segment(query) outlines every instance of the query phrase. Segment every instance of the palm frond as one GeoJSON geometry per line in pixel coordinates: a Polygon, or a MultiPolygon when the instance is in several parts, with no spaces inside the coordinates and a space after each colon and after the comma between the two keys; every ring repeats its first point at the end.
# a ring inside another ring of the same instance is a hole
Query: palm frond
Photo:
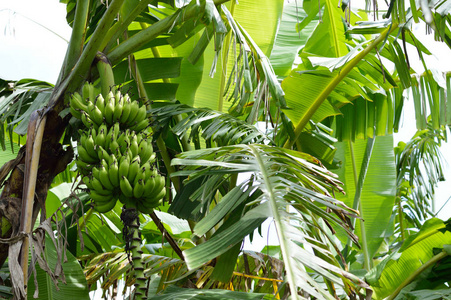
{"type": "Polygon", "coordinates": [[[418,131],[408,143],[400,142],[395,149],[395,156],[397,168],[397,192],[403,202],[403,206],[411,206],[406,212],[412,212],[409,217],[421,220],[425,220],[433,214],[430,209],[437,183],[444,180],[444,173],[442,168],[443,162],[443,157],[439,148],[442,142],[446,140],[446,132],[442,130],[434,130],[430,123],[427,130],[418,131]]]}
{"type": "MultiPolygon", "coordinates": [[[[194,232],[201,235],[210,228],[204,227],[207,222],[210,227],[217,225],[224,213],[223,207],[227,206],[226,201],[237,202],[242,193],[254,194],[258,192],[256,199],[248,203],[241,217],[233,223],[224,223],[208,241],[183,252],[189,269],[194,269],[225,252],[229,246],[240,242],[267,218],[272,217],[275,223],[292,296],[300,290],[320,299],[331,299],[331,295],[322,288],[305,269],[308,268],[323,276],[330,285],[341,284],[349,294],[355,293],[354,281],[362,286],[367,286],[354,276],[341,269],[340,265],[335,257],[337,246],[327,236],[331,234],[329,224],[334,224],[344,229],[354,241],[358,243],[351,229],[350,218],[357,217],[354,211],[330,196],[333,190],[341,190],[335,175],[320,166],[317,160],[305,154],[259,144],[250,144],[184,152],[171,163],[185,168],[173,175],[188,176],[186,182],[207,176],[213,177],[236,173],[251,173],[250,177],[240,184],[223,197],[215,208],[195,227],[194,232]]],[[[202,202],[201,197],[193,195],[190,200],[194,202],[202,202]]]]}
{"type": "Polygon", "coordinates": [[[3,133],[6,124],[9,134],[10,132],[10,140],[13,140],[12,133],[14,127],[14,132],[20,135],[24,135],[26,133],[28,125],[28,121],[32,112],[45,106],[48,102],[53,89],[53,85],[42,81],[31,79],[23,79],[15,82],[11,81],[1,80],[0,85],[0,119],[2,136],[1,141],[4,150],[4,138],[3,133]]]}

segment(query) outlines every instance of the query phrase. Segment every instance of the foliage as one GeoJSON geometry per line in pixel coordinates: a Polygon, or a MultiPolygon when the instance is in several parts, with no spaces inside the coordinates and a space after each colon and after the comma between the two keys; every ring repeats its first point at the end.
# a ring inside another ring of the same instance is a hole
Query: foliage
{"type": "MultiPolygon", "coordinates": [[[[437,298],[448,296],[444,288],[450,277],[443,271],[449,266],[449,223],[431,217],[430,206],[435,184],[443,178],[442,163],[438,149],[450,122],[451,76],[432,70],[417,75],[410,66],[406,44],[415,46],[423,65],[430,52],[412,33],[412,23],[424,22],[451,48],[450,7],[447,1],[410,1],[409,9],[398,1],[391,1],[384,15],[374,12],[380,19],[372,22],[365,11],[353,12],[345,0],[340,8],[331,0],[311,1],[253,0],[229,1],[116,0],[110,1],[65,0],[68,24],[74,29],[58,81],[54,85],[34,80],[0,81],[0,141],[6,150],[7,135],[11,144],[25,144],[19,137],[27,135],[26,155],[8,161],[0,171],[1,179],[6,179],[0,205],[3,244],[0,253],[5,261],[9,245],[17,247],[15,224],[12,212],[29,211],[38,225],[51,221],[60,247],[47,246],[43,257],[52,267],[66,250],[68,259],[58,279],[69,282],[58,295],[50,281],[58,276],[38,271],[38,282],[48,282],[43,292],[59,297],[75,287],[83,298],[89,290],[102,289],[104,298],[119,296],[118,286],[125,285],[123,294],[133,299],[136,265],[129,256],[119,202],[109,213],[97,213],[72,161],[61,159],[64,168],[45,165],[43,159],[64,153],[70,157],[83,124],[71,116],[67,103],[73,93],[80,92],[85,81],[92,82],[99,90],[108,91],[111,82],[146,106],[151,126],[145,129],[152,136],[157,155],[156,168],[166,176],[167,196],[156,212],[139,215],[139,230],[142,236],[142,269],[149,299],[314,299],[422,297],[431,289],[437,289],[437,298]],[[266,247],[267,254],[240,249],[245,237],[258,234],[267,218],[275,224],[279,245],[266,247]],[[394,147],[392,134],[398,131],[409,92],[415,108],[415,124],[419,130],[412,140],[394,147]],[[100,65],[107,62],[113,72],[107,81],[100,65]],[[39,192],[34,211],[34,193],[24,194],[38,182],[39,192]],[[39,138],[39,124],[46,124],[39,138]]],[[[2,279],[16,291],[18,275],[2,273],[2,279]]],[[[9,267],[20,264],[10,257],[9,267]]]]}

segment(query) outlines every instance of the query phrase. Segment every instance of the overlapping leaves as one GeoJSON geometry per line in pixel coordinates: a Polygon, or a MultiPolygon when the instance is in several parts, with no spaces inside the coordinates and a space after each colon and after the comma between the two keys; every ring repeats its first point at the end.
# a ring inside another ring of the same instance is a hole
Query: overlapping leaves
{"type": "Polygon", "coordinates": [[[177,136],[182,137],[189,135],[189,140],[193,141],[199,148],[201,138],[209,143],[214,142],[218,145],[230,145],[244,143],[262,143],[269,138],[256,127],[246,122],[231,115],[206,108],[194,108],[183,104],[171,103],[161,103],[162,107],[153,109],[151,112],[154,117],[155,125],[156,129],[164,128],[165,129],[169,127],[173,117],[181,115],[184,116],[178,123],[170,128],[177,136]]]}
{"type": "MultiPolygon", "coordinates": [[[[350,228],[350,217],[356,217],[354,211],[329,196],[332,190],[341,190],[335,176],[317,164],[315,159],[305,154],[259,144],[248,144],[185,152],[172,161],[173,165],[185,166],[175,175],[188,176],[187,182],[202,178],[206,181],[216,179],[220,181],[224,174],[247,173],[249,177],[239,184],[227,194],[223,194],[217,205],[194,229],[195,234],[201,236],[212,228],[220,227],[208,241],[184,252],[188,268],[196,268],[223,253],[232,245],[239,243],[246,235],[251,233],[268,217],[274,218],[292,296],[300,288],[320,299],[330,299],[331,295],[322,289],[306,270],[308,268],[321,275],[332,285],[342,284],[348,294],[353,290],[353,281],[363,286],[367,286],[355,277],[341,269],[335,257],[336,245],[329,239],[330,231],[326,225],[334,224],[346,230],[351,238],[356,239],[350,228]],[[233,223],[220,226],[220,222],[239,203],[243,203],[240,197],[243,193],[258,196],[251,202],[245,202],[245,208],[242,215],[233,223]],[[224,210],[230,204],[230,210],[224,210]]],[[[189,201],[202,202],[202,193],[194,193],[189,201]]]]}

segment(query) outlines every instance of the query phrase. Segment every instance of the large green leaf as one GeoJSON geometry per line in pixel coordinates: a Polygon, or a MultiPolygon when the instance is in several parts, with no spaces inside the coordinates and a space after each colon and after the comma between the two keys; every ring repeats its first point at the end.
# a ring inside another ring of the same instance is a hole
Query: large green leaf
{"type": "Polygon", "coordinates": [[[303,54],[310,54],[328,57],[340,57],[346,55],[348,52],[345,42],[345,26],[343,20],[344,14],[342,10],[338,7],[334,1],[326,0],[324,8],[324,15],[322,15],[322,20],[318,25],[302,51],[303,54]]]}
{"type": "Polygon", "coordinates": [[[326,71],[319,72],[299,73],[293,70],[290,75],[282,81],[282,87],[285,92],[285,96],[288,108],[284,112],[295,125],[304,117],[307,112],[312,111],[314,114],[308,117],[315,122],[321,121],[327,117],[339,114],[339,111],[334,108],[328,101],[324,101],[321,105],[317,105],[318,101],[315,101],[331,82],[336,74],[326,71]]]}
{"type": "MultiPolygon", "coordinates": [[[[66,283],[59,282],[58,287],[55,286],[49,275],[38,266],[36,266],[36,272],[38,287],[38,291],[36,290],[32,274],[28,284],[28,299],[47,299],[51,300],[76,299],[90,299],[86,278],[78,261],[70,252],[66,252],[67,261],[62,264],[66,283]],[[34,298],[35,293],[39,292],[38,297],[34,298]]],[[[45,244],[45,258],[52,271],[54,269],[58,258],[57,252],[51,239],[47,237],[45,244]]]]}
{"type": "Polygon", "coordinates": [[[399,251],[400,257],[396,260],[391,257],[387,257],[383,263],[384,269],[377,267],[371,270],[366,277],[367,281],[369,282],[376,293],[377,297],[381,299],[386,297],[394,291],[413,273],[434,256],[434,248],[443,248],[444,245],[451,244],[451,232],[447,229],[449,224],[439,219],[433,218],[426,221],[418,233],[409,237],[404,243],[402,247],[399,251]]]}
{"type": "MultiPolygon", "coordinates": [[[[393,147],[393,136],[380,136],[375,139],[374,146],[369,161],[367,172],[360,195],[360,204],[359,208],[364,225],[369,257],[372,258],[377,251],[383,240],[385,232],[388,227],[394,203],[396,191],[396,170],[393,147]]],[[[337,198],[341,200],[349,206],[353,208],[357,187],[358,175],[360,174],[365,155],[367,144],[367,140],[356,140],[355,143],[351,142],[341,142],[336,145],[337,149],[336,158],[342,161],[342,167],[335,172],[339,175],[340,180],[344,183],[345,195],[337,195],[337,198]]],[[[361,241],[362,237],[360,222],[356,223],[356,232],[361,241]]]]}
{"type": "MultiPolygon", "coordinates": [[[[229,4],[230,13],[233,17],[246,31],[255,43],[262,51],[262,53],[268,57],[271,52],[278,24],[281,16],[283,4],[283,0],[266,0],[262,1],[254,0],[243,0],[236,4],[232,1],[233,4],[229,4]]],[[[226,83],[230,75],[231,70],[235,67],[237,51],[240,45],[232,41],[227,46],[231,48],[222,49],[219,59],[215,53],[215,46],[212,41],[204,52],[204,69],[209,70],[211,66],[215,64],[216,70],[214,77],[211,79],[210,72],[206,71],[203,74],[201,83],[196,93],[196,99],[193,106],[198,107],[207,107],[212,109],[225,111],[230,107],[231,103],[225,102],[226,98],[224,96],[226,83]],[[224,57],[224,53],[228,53],[228,57],[224,57]]]]}
{"type": "Polygon", "coordinates": [[[302,31],[298,32],[295,31],[296,24],[307,17],[307,15],[302,7],[296,1],[284,2],[282,18],[277,31],[277,35],[270,56],[270,60],[275,72],[279,76],[284,77],[288,75],[292,68],[296,57],[300,48],[305,45],[307,39],[311,34],[317,25],[316,22],[310,22],[302,31]]]}

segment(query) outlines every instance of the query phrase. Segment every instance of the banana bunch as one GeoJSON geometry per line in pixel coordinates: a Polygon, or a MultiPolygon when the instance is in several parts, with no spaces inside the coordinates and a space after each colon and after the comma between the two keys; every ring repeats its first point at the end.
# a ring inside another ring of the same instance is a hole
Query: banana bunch
{"type": "Polygon", "coordinates": [[[134,207],[144,213],[149,213],[160,204],[161,200],[166,195],[165,178],[159,174],[153,166],[155,158],[151,139],[144,130],[148,125],[145,106],[139,106],[138,101],[131,101],[128,95],[110,92],[106,102],[101,95],[96,96],[92,84],[86,84],[83,88],[83,97],[76,93],[72,97],[70,107],[71,113],[76,117],[80,116],[82,121],[88,129],[80,131],[80,137],[77,148],[78,154],[76,161],[78,170],[83,176],[82,181],[88,188],[96,210],[103,213],[113,209],[118,200],[129,208],[134,207]]]}
{"type": "Polygon", "coordinates": [[[83,86],[82,95],[75,93],[71,96],[70,105],[70,111],[73,116],[82,120],[83,124],[88,128],[93,127],[97,129],[103,124],[111,126],[119,122],[121,129],[130,129],[138,133],[149,126],[149,121],[147,117],[147,109],[145,105],[140,105],[138,101],[132,101],[128,94],[122,95],[118,89],[116,92],[110,91],[106,99],[100,94],[95,96],[95,89],[93,85],[88,83],[83,86]]]}

